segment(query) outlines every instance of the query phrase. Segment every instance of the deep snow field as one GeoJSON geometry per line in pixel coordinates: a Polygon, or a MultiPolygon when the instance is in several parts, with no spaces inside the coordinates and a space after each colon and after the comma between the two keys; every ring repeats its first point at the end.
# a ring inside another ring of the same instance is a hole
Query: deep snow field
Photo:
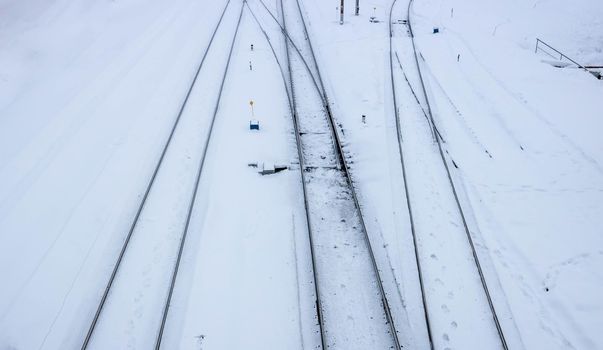
{"type": "MultiPolygon", "coordinates": [[[[291,112],[298,106],[299,118],[322,118],[326,112],[312,92],[310,74],[289,44],[295,68],[287,78],[286,40],[268,9],[282,22],[280,0],[213,0],[0,0],[0,349],[81,349],[113,271],[118,271],[87,347],[98,349],[147,349],[155,347],[158,328],[162,330],[161,346],[166,349],[317,349],[321,347],[315,300],[318,286],[323,290],[326,345],[330,349],[381,349],[390,343],[373,276],[368,270],[349,191],[329,177],[334,159],[319,156],[326,144],[319,122],[302,123],[309,166],[326,169],[325,183],[319,183],[317,170],[300,169],[291,112]],[[310,211],[316,235],[317,264],[311,259],[301,171],[310,172],[310,211]],[[257,174],[263,163],[288,165],[288,170],[265,177],[257,174]],[[129,231],[132,236],[119,270],[113,270],[129,231]],[[173,295],[167,292],[176,261],[180,262],[173,295]],[[249,132],[250,119],[260,120],[260,132],[249,132]],[[298,98],[292,102],[290,82],[296,84],[298,98]],[[187,238],[178,258],[183,231],[187,238]]],[[[603,0],[413,0],[360,0],[360,16],[353,16],[353,0],[346,0],[344,25],[339,25],[338,0],[298,0],[309,32],[304,34],[295,0],[283,0],[283,11],[292,39],[307,58],[311,41],[349,169],[401,345],[407,349],[504,349],[499,333],[504,333],[508,349],[603,349],[603,138],[603,81],[575,67],[555,68],[551,57],[534,49],[538,37],[584,65],[603,66],[603,0]],[[427,102],[442,140],[443,156],[452,176],[448,179],[427,114],[427,102]],[[496,327],[482,286],[486,282],[502,329],[496,327]],[[467,234],[471,237],[486,278],[480,280],[467,234]],[[409,9],[418,57],[416,62],[406,17],[409,9]],[[464,216],[458,211],[450,181],[454,184],[464,216]],[[416,63],[420,64],[426,95],[422,91],[416,63]]]]}

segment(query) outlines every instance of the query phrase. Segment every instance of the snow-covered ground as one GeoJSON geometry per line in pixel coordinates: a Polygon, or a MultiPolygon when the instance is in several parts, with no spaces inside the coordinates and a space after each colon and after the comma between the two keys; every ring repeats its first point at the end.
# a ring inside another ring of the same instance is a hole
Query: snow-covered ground
{"type": "MultiPolygon", "coordinates": [[[[125,238],[226,1],[156,0],[0,0],[0,349],[65,349],[80,348],[125,238]]],[[[603,341],[598,333],[603,320],[603,170],[602,111],[603,82],[576,68],[553,68],[550,57],[533,49],[538,37],[584,65],[603,65],[603,2],[596,0],[415,0],[410,13],[427,94],[466,219],[510,349],[600,349],[603,341]]],[[[308,235],[293,126],[284,83],[285,45],[278,27],[258,0],[248,0],[274,46],[280,67],[249,9],[244,10],[208,148],[162,344],[164,348],[209,349],[311,349],[319,343],[308,235]],[[261,177],[249,162],[292,164],[291,170],[261,177]],[[249,100],[253,100],[261,131],[249,132],[249,100]]],[[[389,0],[361,0],[360,16],[353,16],[353,1],[346,1],[344,26],[338,24],[337,1],[302,0],[301,7],[343,143],[367,229],[402,344],[411,349],[429,349],[428,329],[436,349],[501,348],[454,198],[424,113],[427,101],[422,92],[406,24],[408,0],[398,0],[393,8],[394,79],[407,177],[402,174],[390,75],[389,0]],[[425,293],[422,299],[406,195],[412,208],[425,293]]],[[[94,348],[148,348],[153,346],[218,92],[243,0],[231,0],[159,171],[90,344],[94,348]]],[[[319,241],[318,282],[342,299],[326,304],[327,320],[334,305],[342,305],[332,347],[361,348],[380,343],[381,311],[369,282],[348,291],[332,276],[357,283],[374,280],[360,259],[366,251],[350,249],[355,260],[330,260],[332,240],[343,238],[359,243],[357,228],[344,231],[356,219],[345,209],[346,195],[311,210],[314,215],[340,215],[351,221],[313,227],[324,239],[319,241]]],[[[294,58],[301,114],[320,116],[309,80],[298,58],[294,58]]],[[[305,35],[294,15],[286,15],[293,39],[309,59],[305,35]]],[[[316,186],[309,192],[317,203],[332,195],[316,186]]],[[[292,14],[297,10],[294,0],[284,0],[285,11],[292,14]]],[[[268,7],[278,15],[279,1],[267,0],[268,7]]]]}
{"type": "Polygon", "coordinates": [[[473,210],[476,229],[494,262],[505,295],[526,348],[565,348],[590,349],[603,347],[598,330],[603,321],[602,283],[603,253],[602,218],[603,206],[603,144],[598,133],[603,125],[599,96],[603,93],[603,84],[587,73],[574,69],[560,70],[542,62],[543,56],[534,54],[535,36],[545,40],[578,61],[593,64],[603,62],[601,19],[603,3],[595,1],[562,2],[558,1],[517,2],[471,1],[445,3],[438,1],[417,1],[416,5],[417,39],[423,56],[433,102],[437,109],[435,118],[447,137],[449,153],[459,167],[457,175],[465,190],[467,205],[473,210]],[[443,29],[439,36],[430,34],[434,26],[443,29]],[[484,155],[485,148],[492,157],[484,155]]]}
{"type": "Polygon", "coordinates": [[[3,282],[0,294],[0,338],[3,347],[29,348],[72,346],[81,342],[91,316],[155,164],[184,97],[222,6],[185,1],[173,2],[107,2],[65,1],[11,2],[4,1],[2,5],[1,54],[2,70],[0,126],[1,139],[0,270],[3,282]]]}

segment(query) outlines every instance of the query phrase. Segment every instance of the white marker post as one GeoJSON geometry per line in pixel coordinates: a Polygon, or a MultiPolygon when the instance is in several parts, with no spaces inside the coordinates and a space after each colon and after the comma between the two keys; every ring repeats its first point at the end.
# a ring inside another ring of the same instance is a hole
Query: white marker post
{"type": "Polygon", "coordinates": [[[253,105],[254,107],[254,102],[255,101],[251,100],[249,102],[251,109],[251,113],[253,119],[254,117],[254,110],[253,105]]]}

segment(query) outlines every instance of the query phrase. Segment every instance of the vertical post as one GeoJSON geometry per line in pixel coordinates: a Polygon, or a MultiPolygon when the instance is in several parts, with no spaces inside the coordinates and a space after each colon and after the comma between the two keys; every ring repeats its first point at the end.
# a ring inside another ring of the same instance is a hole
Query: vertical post
{"type": "Polygon", "coordinates": [[[341,0],[340,3],[340,25],[343,25],[344,21],[344,0],[341,0]]]}
{"type": "Polygon", "coordinates": [[[359,14],[359,0],[356,0],[355,13],[356,16],[360,15],[359,14]]]}
{"type": "Polygon", "coordinates": [[[536,42],[535,53],[537,53],[538,46],[538,42],[539,40],[537,37],[536,42]]]}

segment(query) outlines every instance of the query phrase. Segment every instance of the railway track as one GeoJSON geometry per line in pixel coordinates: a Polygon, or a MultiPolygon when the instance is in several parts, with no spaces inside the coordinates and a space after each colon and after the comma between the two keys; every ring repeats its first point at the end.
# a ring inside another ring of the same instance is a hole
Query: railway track
{"type": "Polygon", "coordinates": [[[231,59],[242,17],[244,8],[244,3],[243,1],[238,18],[236,29],[231,43],[227,61],[220,85],[218,96],[214,109],[208,137],[207,137],[202,157],[197,172],[193,194],[190,201],[185,225],[179,247],[176,263],[170,281],[170,285],[167,298],[164,304],[161,325],[158,334],[155,349],[160,349],[162,338],[166,322],[170,304],[173,293],[185,243],[193,210],[197,196],[196,196],[204,165],[213,129],[218,111],[223,90],[231,59]]]}
{"type": "MultiPolygon", "coordinates": [[[[203,66],[227,11],[232,3],[228,0],[225,5],[218,20],[184,99],[179,110],[168,137],[145,191],[121,248],[94,315],[80,349],[88,349],[92,342],[95,332],[100,324],[101,317],[115,287],[115,283],[124,264],[123,263],[133,240],[134,234],[139,228],[145,209],[149,203],[148,199],[153,191],[160,170],[164,165],[168,151],[173,143],[175,133],[186,108],[203,66]]],[[[203,169],[204,164],[219,106],[223,88],[242,16],[245,3],[241,2],[241,7],[228,54],[228,59],[222,77],[203,150],[197,169],[193,190],[190,196],[186,217],[180,237],[174,265],[170,277],[170,282],[165,294],[165,300],[161,311],[158,310],[157,315],[161,317],[158,323],[157,336],[155,340],[155,349],[160,349],[163,332],[176,279],[182,254],[185,244],[193,208],[195,204],[197,190],[203,169]]]]}
{"type": "Polygon", "coordinates": [[[393,20],[392,16],[393,10],[397,0],[393,0],[390,8],[388,30],[389,28],[389,53],[390,73],[391,85],[393,97],[394,113],[400,160],[402,169],[404,189],[407,208],[409,213],[409,218],[414,251],[418,274],[419,284],[421,295],[427,332],[430,348],[434,349],[432,331],[429,316],[428,307],[426,299],[426,289],[424,284],[423,269],[419,256],[417,235],[413,212],[413,207],[410,198],[406,170],[405,158],[404,158],[402,137],[397,98],[395,84],[393,64],[392,46],[393,34],[392,22],[393,20]]]}
{"type": "MultiPolygon", "coordinates": [[[[288,92],[298,152],[308,227],[316,290],[316,309],[321,336],[322,348],[338,346],[349,347],[342,340],[342,329],[336,326],[338,322],[331,298],[337,294],[332,282],[327,280],[328,276],[336,276],[325,261],[327,255],[342,254],[335,251],[325,251],[328,244],[325,238],[331,232],[352,233],[365,247],[358,249],[358,240],[348,253],[362,255],[368,260],[360,269],[349,270],[341,269],[347,273],[371,275],[372,281],[362,281],[362,288],[374,288],[378,296],[377,302],[383,311],[382,317],[389,339],[381,344],[389,348],[401,348],[393,317],[355,191],[336,125],[330,107],[299,3],[295,2],[298,19],[298,30],[296,34],[287,29],[287,16],[282,1],[279,2],[282,25],[264,2],[260,1],[266,10],[279,26],[284,38],[287,58],[287,77],[282,78],[289,83],[288,92]],[[337,189],[321,199],[331,205],[348,215],[327,217],[332,212],[325,214],[316,199],[326,188],[337,189]],[[299,36],[297,43],[292,37],[301,33],[307,43],[305,58],[299,44],[299,36]],[[292,47],[296,55],[290,53],[292,47]]],[[[375,335],[366,336],[368,329],[364,328],[359,334],[345,334],[351,338],[358,335],[368,338],[375,335]]],[[[379,319],[378,315],[369,315],[369,319],[379,319]]],[[[364,311],[370,313],[376,311],[374,307],[364,311]]],[[[343,239],[344,245],[350,244],[343,239]]],[[[343,332],[352,330],[343,328],[343,332]]]]}
{"type": "MultiPolygon", "coordinates": [[[[458,194],[443,147],[444,140],[434,121],[432,110],[419,62],[419,55],[416,48],[410,13],[413,0],[409,0],[406,15],[406,22],[412,46],[412,54],[414,58],[415,68],[418,75],[418,79],[427,112],[423,107],[406,74],[402,72],[418,106],[422,111],[429,126],[432,138],[436,145],[440,160],[447,177],[447,182],[452,193],[455,207],[458,212],[467,241],[480,282],[492,319],[501,347],[506,350],[508,349],[507,341],[497,314],[477,251],[467,223],[466,215],[460,202],[458,194]]],[[[389,17],[389,55],[391,83],[394,105],[394,115],[396,124],[400,158],[404,179],[406,201],[409,213],[411,229],[420,283],[421,295],[424,308],[424,312],[430,347],[434,349],[434,330],[433,319],[434,313],[429,306],[424,280],[424,268],[421,261],[415,219],[416,213],[413,206],[409,189],[407,171],[407,164],[405,163],[404,150],[403,130],[400,121],[397,98],[393,59],[395,54],[401,71],[402,65],[392,43],[394,37],[393,20],[392,16],[397,0],[393,0],[390,10],[389,17]]]]}
{"type": "MultiPolygon", "coordinates": [[[[300,146],[300,136],[293,93],[287,83],[288,81],[285,72],[291,73],[289,69],[285,70],[271,41],[269,36],[264,28],[262,24],[246,1],[246,4],[252,16],[262,32],[268,44],[278,66],[280,71],[284,89],[286,93],[289,111],[291,115],[297,147],[296,148],[299,162],[299,166],[304,204],[304,211],[309,243],[312,278],[312,284],[314,287],[314,303],[316,318],[318,326],[318,330],[320,337],[320,348],[327,349],[326,343],[325,332],[323,328],[324,321],[321,313],[322,307],[320,296],[320,288],[318,284],[318,279],[316,267],[316,256],[314,246],[314,239],[311,228],[311,218],[309,214],[308,192],[306,184],[304,168],[304,160],[300,146]]],[[[289,61],[289,51],[286,50],[287,63],[289,61]]],[[[289,82],[293,78],[289,75],[289,82]]]]}
{"type": "Polygon", "coordinates": [[[344,175],[354,203],[354,206],[358,213],[363,238],[368,250],[371,266],[376,278],[382,305],[386,318],[389,327],[389,331],[394,344],[394,349],[400,349],[401,345],[396,328],[394,319],[384,287],[384,283],[381,277],[380,272],[375,256],[363,215],[353,182],[351,173],[345,156],[340,137],[333,114],[331,110],[328,97],[312,45],[311,39],[307,27],[300,4],[299,0],[295,0],[300,18],[302,22],[305,36],[308,44],[310,54],[316,70],[316,74],[322,91],[323,101],[326,112],[336,146],[337,151],[344,175]]]}

